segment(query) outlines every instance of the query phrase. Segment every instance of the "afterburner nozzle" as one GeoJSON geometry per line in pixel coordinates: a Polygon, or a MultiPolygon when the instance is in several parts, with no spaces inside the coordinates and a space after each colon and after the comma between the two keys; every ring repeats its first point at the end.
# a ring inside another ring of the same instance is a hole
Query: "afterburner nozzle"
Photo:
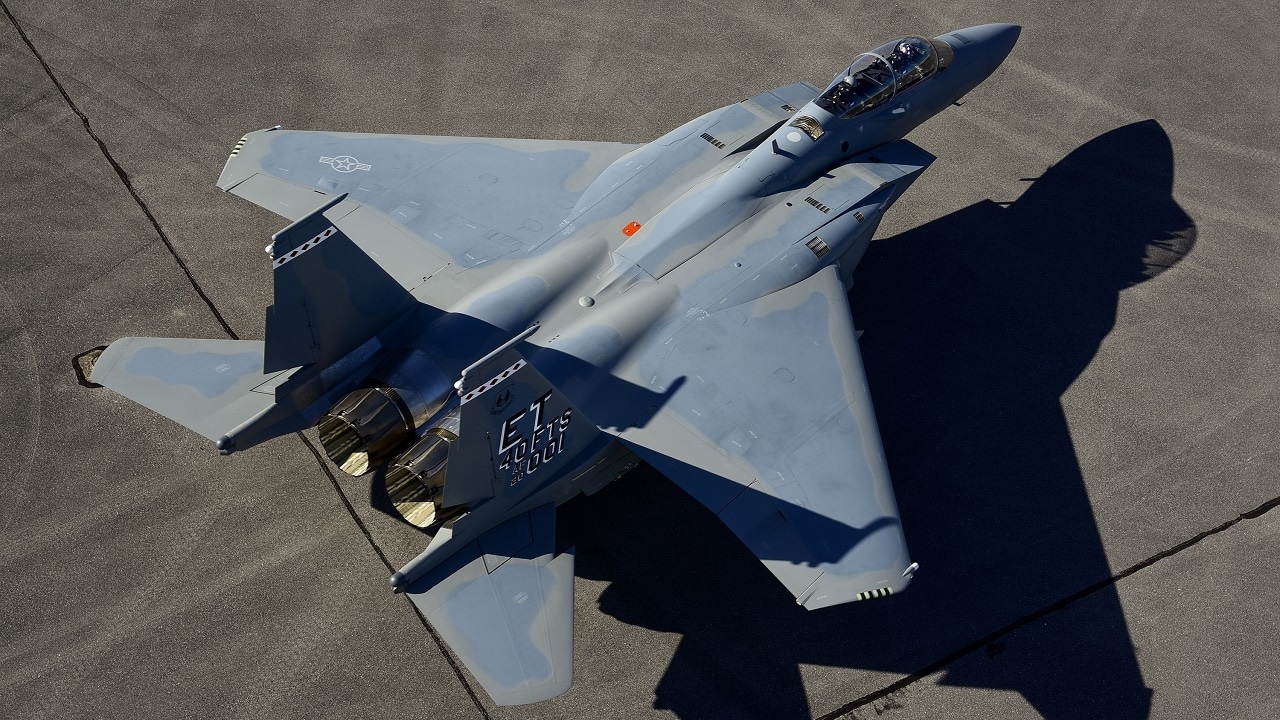
{"type": "Polygon", "coordinates": [[[393,390],[375,387],[357,390],[349,394],[333,407],[317,424],[321,443],[328,457],[345,472],[354,476],[363,475],[387,457],[412,431],[411,421],[406,418],[393,390]]]}
{"type": "Polygon", "coordinates": [[[450,443],[458,438],[458,415],[456,410],[427,430],[423,437],[398,456],[390,465],[385,480],[389,497],[399,514],[408,522],[419,527],[428,527],[443,520],[448,513],[442,511],[441,504],[445,481],[450,443]]]}

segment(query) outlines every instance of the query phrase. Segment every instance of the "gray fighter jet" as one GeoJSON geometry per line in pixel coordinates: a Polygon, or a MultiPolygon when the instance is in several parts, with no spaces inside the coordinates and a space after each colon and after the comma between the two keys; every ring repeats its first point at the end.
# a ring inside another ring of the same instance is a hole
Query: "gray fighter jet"
{"type": "Polygon", "coordinates": [[[1020,32],[1016,25],[988,24],[936,37],[904,37],[860,55],[825,88],[793,83],[703,115],[647,144],[329,133],[270,129],[249,133],[234,148],[217,185],[294,221],[273,236],[274,303],[266,312],[265,341],[123,338],[99,357],[91,378],[209,438],[224,455],[315,425],[329,459],[354,476],[379,469],[397,510],[431,537],[426,550],[391,577],[392,588],[409,596],[498,704],[531,703],[566,692],[572,681],[573,553],[555,551],[555,507],[580,493],[592,493],[645,460],[718,515],[806,609],[880,597],[903,591],[917,567],[908,555],[846,297],[852,274],[884,213],[935,158],[902,137],[988,78],[1010,52],[1020,32]]]}

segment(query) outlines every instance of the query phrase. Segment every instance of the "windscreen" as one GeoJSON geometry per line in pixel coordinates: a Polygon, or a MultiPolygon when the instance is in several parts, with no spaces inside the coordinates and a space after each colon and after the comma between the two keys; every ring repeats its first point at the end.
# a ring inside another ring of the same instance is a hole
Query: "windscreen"
{"type": "Polygon", "coordinates": [[[933,46],[928,40],[918,37],[909,37],[878,49],[877,53],[882,55],[893,68],[897,82],[897,92],[901,92],[932,75],[938,68],[938,58],[933,46]]]}
{"type": "Polygon", "coordinates": [[[817,98],[816,104],[828,112],[841,117],[851,117],[876,107],[892,98],[895,90],[894,73],[885,59],[875,54],[867,53],[858,57],[850,67],[817,98]]]}
{"type": "Polygon", "coordinates": [[[815,101],[819,107],[842,118],[852,117],[884,104],[900,93],[934,74],[938,68],[937,52],[929,41],[920,37],[907,37],[884,45],[871,52],[860,55],[848,69],[836,79],[815,101]]]}

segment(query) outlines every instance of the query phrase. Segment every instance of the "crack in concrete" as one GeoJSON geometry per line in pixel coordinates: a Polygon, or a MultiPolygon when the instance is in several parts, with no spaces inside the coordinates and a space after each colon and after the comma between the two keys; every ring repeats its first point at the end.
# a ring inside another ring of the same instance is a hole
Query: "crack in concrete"
{"type": "MultiPolygon", "coordinates": [[[[901,690],[938,671],[969,654],[990,646],[1001,638],[1035,621],[1057,612],[1162,560],[1177,554],[1244,521],[1258,518],[1280,505],[1279,496],[1214,528],[1203,532],[1173,547],[1152,556],[1060,600],[1022,617],[885,687],[865,695],[821,716],[815,720],[834,720],[901,690]]],[[[4,1],[0,0],[1,9],[71,110],[81,121],[85,130],[162,241],[190,284],[228,336],[234,340],[240,337],[229,324],[203,289],[146,203],[139,194],[127,173],[91,126],[88,116],[78,107],[4,1]]],[[[317,449],[301,431],[297,436],[313,455],[352,519],[384,566],[393,573],[395,568],[378,544],[317,449]]],[[[410,606],[441,652],[483,718],[489,720],[490,716],[450,651],[416,606],[410,601],[410,606]]]]}
{"type": "MultiPolygon", "coordinates": [[[[321,469],[327,477],[352,518],[389,572],[394,572],[396,568],[377,544],[367,526],[358,515],[335,475],[329,467],[325,458],[310,440],[301,431],[297,435],[315,458],[321,469]]],[[[430,636],[440,649],[444,657],[470,697],[475,706],[485,720],[491,720],[489,714],[482,704],[447,646],[415,604],[409,600],[409,604],[430,636]]]]}
{"type": "Polygon", "coordinates": [[[143,213],[182,271],[190,284],[224,330],[233,339],[240,338],[226,321],[200,285],[147,204],[138,193],[128,174],[115,158],[99,135],[92,128],[88,117],[73,100],[17,19],[4,2],[0,0],[0,7],[64,100],[70,110],[80,119],[87,134],[96,144],[101,154],[118,176],[122,184],[143,213]]]}
{"type": "MultiPolygon", "coordinates": [[[[1059,611],[1101,590],[1111,586],[1160,561],[1178,554],[1208,538],[1223,532],[1243,521],[1256,519],[1266,514],[1280,505],[1280,497],[1276,497],[1213,528],[1202,532],[1185,541],[1136,563],[1104,580],[1092,584],[1058,601],[1022,617],[885,687],[863,696],[817,718],[815,720],[835,720],[842,717],[854,718],[853,711],[889,696],[943,669],[954,662],[972,653],[990,646],[998,640],[1027,625],[1059,611]]],[[[994,649],[994,654],[1004,650],[1001,646],[994,649]]]]}
{"type": "MultiPolygon", "coordinates": [[[[237,341],[240,337],[226,320],[197,280],[156,218],[133,184],[129,175],[112,154],[101,137],[94,131],[87,115],[79,108],[4,1],[0,0],[0,9],[8,19],[71,111],[80,119],[87,135],[94,141],[100,152],[151,225],[194,290],[229,337],[237,341]]],[[[395,569],[356,510],[327,464],[325,458],[302,432],[296,432],[297,436],[313,455],[354,522],[385,567],[392,573],[395,569]]],[[[406,597],[407,602],[441,653],[484,720],[490,720],[490,716],[445,643],[418,608],[406,597]]]]}

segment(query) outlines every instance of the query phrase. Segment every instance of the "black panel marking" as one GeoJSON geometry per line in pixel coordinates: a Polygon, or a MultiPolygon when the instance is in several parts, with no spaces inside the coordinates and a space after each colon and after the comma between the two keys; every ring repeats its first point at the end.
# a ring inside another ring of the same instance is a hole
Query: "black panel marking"
{"type": "Polygon", "coordinates": [[[830,207],[822,203],[811,196],[805,198],[806,202],[825,213],[830,213],[830,207]]]}

